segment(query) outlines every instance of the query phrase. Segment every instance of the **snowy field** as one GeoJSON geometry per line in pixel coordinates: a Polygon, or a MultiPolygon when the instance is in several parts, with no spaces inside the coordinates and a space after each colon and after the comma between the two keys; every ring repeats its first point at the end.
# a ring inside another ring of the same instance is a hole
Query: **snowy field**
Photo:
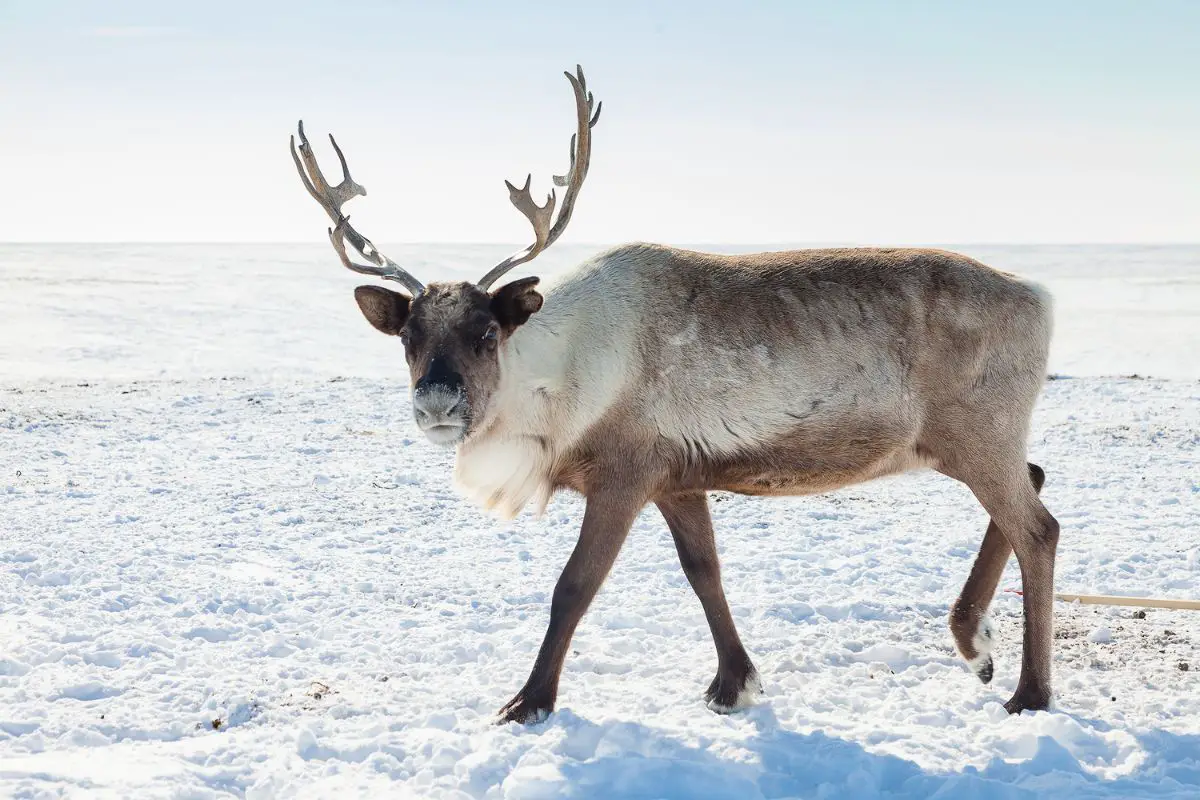
{"type": "MultiPolygon", "coordinates": [[[[544,518],[495,522],[458,499],[449,480],[451,455],[424,442],[411,421],[399,344],[370,330],[349,297],[356,280],[322,246],[0,246],[0,797],[463,797],[1196,798],[1200,792],[1200,612],[1056,605],[1055,710],[1009,718],[1000,706],[1015,686],[1020,656],[1020,597],[1002,590],[993,608],[998,630],[996,681],[983,687],[953,652],[946,617],[981,540],[987,517],[963,486],[933,474],[914,474],[806,499],[747,499],[714,492],[713,510],[732,612],[766,687],[757,707],[725,718],[709,712],[700,699],[717,663],[706,624],[658,512],[646,510],[576,637],[564,671],[557,712],[538,726],[493,726],[494,713],[524,682],[545,628],[551,590],[578,532],[582,502],[559,495],[544,518]]],[[[1043,498],[1061,522],[1059,591],[1200,598],[1200,247],[957,247],[973,257],[1043,280],[1058,297],[1058,336],[1029,448],[1048,476],[1043,498]]],[[[511,247],[382,248],[424,278],[474,276],[511,247]]],[[[565,246],[543,257],[546,275],[595,249],[565,246]]],[[[1000,587],[1020,588],[1013,562],[1000,587]]]]}

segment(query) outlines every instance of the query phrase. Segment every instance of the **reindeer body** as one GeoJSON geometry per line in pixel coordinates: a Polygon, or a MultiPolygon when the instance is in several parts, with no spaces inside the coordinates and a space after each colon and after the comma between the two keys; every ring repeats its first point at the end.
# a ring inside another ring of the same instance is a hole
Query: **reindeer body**
{"type": "Polygon", "coordinates": [[[331,186],[322,173],[300,123],[291,155],[306,189],[335,223],[329,237],[344,267],[404,284],[409,295],[370,285],[354,290],[360,310],[375,329],[402,339],[411,378],[414,420],[432,442],[457,446],[456,481],[476,502],[509,517],[532,503],[540,510],[560,487],[574,489],[587,498],[579,540],[555,587],[546,634],[527,683],[501,711],[503,720],[529,722],[552,710],[572,634],[611,568],[635,518],[649,502],[658,506],[672,534],[684,572],[704,608],[716,647],[719,668],[705,695],[712,709],[724,712],[749,703],[758,686],[757,673],[739,638],[723,590],[706,490],[723,490],[751,495],[790,495],[820,492],[918,467],[931,467],[968,485],[991,517],[978,557],[951,613],[950,628],[960,652],[984,684],[992,680],[991,630],[986,613],[1008,558],[1014,552],[1021,567],[1025,621],[1020,678],[1007,710],[1044,709],[1050,703],[1053,579],[1059,525],[1038,499],[1045,473],[1024,459],[1030,416],[1045,375],[1052,323],[1050,297],[1041,287],[950,252],[912,249],[843,249],[717,256],[646,244],[625,245],[598,255],[540,295],[533,277],[489,289],[498,278],[552,245],[568,225],[591,161],[591,131],[601,114],[579,68],[568,76],[576,100],[576,125],[561,205],[553,192],[539,207],[529,189],[508,184],[511,202],[534,226],[534,242],[490,269],[479,282],[423,284],[356,231],[340,208],[366,190],[354,181],[335,141],[344,180],[331,186]],[[370,265],[350,260],[347,240],[370,265]]]}
{"type": "Polygon", "coordinates": [[[545,307],[512,335],[501,356],[501,380],[488,418],[459,450],[457,482],[477,503],[511,517],[531,502],[542,508],[555,489],[566,487],[587,494],[596,469],[613,462],[640,472],[652,493],[715,489],[754,495],[810,494],[938,462],[938,453],[968,445],[988,427],[977,415],[1012,417],[1021,437],[1044,378],[1051,328],[1049,297],[1040,287],[956,254],[932,250],[837,249],[722,256],[638,243],[603,252],[545,291],[545,307]]]}

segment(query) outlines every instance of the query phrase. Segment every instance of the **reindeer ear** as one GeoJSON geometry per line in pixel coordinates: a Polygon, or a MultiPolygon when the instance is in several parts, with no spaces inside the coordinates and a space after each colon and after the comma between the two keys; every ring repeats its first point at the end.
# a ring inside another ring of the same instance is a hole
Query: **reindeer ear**
{"type": "Polygon", "coordinates": [[[411,299],[406,295],[377,286],[366,285],[357,287],[354,292],[355,299],[361,311],[370,324],[378,330],[389,335],[398,335],[409,314],[411,299]]]}
{"type": "Polygon", "coordinates": [[[528,277],[511,282],[492,292],[490,307],[492,312],[503,328],[510,333],[525,322],[543,306],[543,298],[535,289],[540,280],[536,277],[528,277]]]}

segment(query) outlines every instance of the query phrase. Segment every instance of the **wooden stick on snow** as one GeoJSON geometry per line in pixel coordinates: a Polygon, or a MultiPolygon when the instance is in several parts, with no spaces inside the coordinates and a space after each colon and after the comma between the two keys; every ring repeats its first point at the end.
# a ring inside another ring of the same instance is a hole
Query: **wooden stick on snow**
{"type": "MultiPolygon", "coordinates": [[[[1065,593],[1055,593],[1055,599],[1067,602],[1078,602],[1082,604],[1101,605],[1129,606],[1149,608],[1159,608],[1193,610],[1200,610],[1200,600],[1194,600],[1170,598],[1151,598],[1099,595],[1089,595],[1065,593]]],[[[1023,591],[1016,589],[1007,589],[1006,592],[1022,595],[1023,591]]]]}

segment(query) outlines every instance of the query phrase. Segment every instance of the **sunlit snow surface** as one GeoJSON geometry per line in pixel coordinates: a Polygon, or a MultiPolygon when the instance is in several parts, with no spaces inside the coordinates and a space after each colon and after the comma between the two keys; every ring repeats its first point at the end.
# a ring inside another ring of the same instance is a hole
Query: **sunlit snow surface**
{"type": "MultiPolygon", "coordinates": [[[[964,486],[924,473],[796,500],[712,496],[729,602],[766,687],[758,707],[725,718],[709,713],[700,697],[716,666],[707,627],[658,514],[647,510],[573,642],[555,715],[539,726],[492,726],[494,712],[522,685],[544,630],[553,583],[574,542],[583,506],[576,497],[558,496],[543,519],[496,523],[460,501],[449,482],[451,454],[426,444],[411,425],[398,343],[373,332],[356,311],[349,290],[359,282],[319,246],[0,246],[0,796],[118,796],[715,797],[1196,797],[1200,779],[1200,612],[1057,606],[1056,711],[1007,718],[1000,706],[1015,686],[1020,654],[1020,598],[1003,591],[995,604],[997,680],[984,688],[953,653],[945,618],[981,539],[987,518],[964,486]]],[[[971,248],[961,251],[1044,281],[1058,296],[1058,339],[1029,449],[1048,474],[1044,498],[1062,524],[1058,577],[1060,591],[1200,598],[1200,248],[971,248]]],[[[425,279],[480,275],[511,247],[384,247],[425,279]]],[[[546,276],[595,248],[567,247],[544,256],[546,276]]],[[[1014,563],[1001,588],[1020,586],[1014,563]]]]}

